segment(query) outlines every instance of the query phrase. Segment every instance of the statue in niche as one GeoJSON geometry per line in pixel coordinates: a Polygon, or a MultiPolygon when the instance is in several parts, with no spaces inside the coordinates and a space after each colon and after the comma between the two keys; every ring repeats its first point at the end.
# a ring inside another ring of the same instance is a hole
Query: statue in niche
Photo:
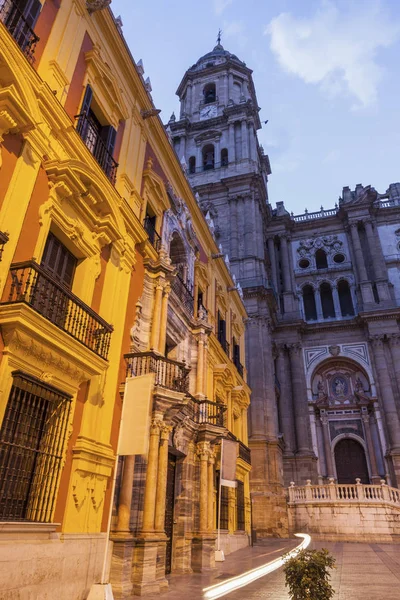
{"type": "Polygon", "coordinates": [[[364,387],[362,382],[359,376],[358,378],[357,376],[355,386],[355,391],[358,392],[364,392],[364,387]]]}
{"type": "Polygon", "coordinates": [[[321,379],[318,383],[317,388],[318,397],[320,398],[324,396],[325,394],[324,389],[324,385],[321,379]]]}
{"type": "Polygon", "coordinates": [[[344,397],[345,393],[345,386],[342,380],[338,378],[337,378],[334,383],[334,392],[337,397],[344,397]]]}

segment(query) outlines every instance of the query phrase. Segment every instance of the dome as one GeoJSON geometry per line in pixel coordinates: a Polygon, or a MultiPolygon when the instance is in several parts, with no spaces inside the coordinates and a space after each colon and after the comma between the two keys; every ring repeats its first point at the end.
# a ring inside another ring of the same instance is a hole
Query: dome
{"type": "Polygon", "coordinates": [[[222,45],[218,43],[211,52],[207,53],[198,60],[196,64],[192,66],[190,70],[197,70],[211,65],[208,63],[219,64],[228,60],[232,60],[237,62],[243,65],[245,64],[235,55],[224,49],[222,45]]]}

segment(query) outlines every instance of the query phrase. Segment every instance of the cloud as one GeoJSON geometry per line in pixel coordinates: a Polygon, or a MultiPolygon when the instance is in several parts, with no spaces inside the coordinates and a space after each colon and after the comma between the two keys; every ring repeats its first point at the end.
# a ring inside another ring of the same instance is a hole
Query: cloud
{"type": "Polygon", "coordinates": [[[243,47],[247,43],[247,38],[244,32],[244,24],[240,21],[234,21],[228,22],[224,21],[223,25],[222,34],[222,40],[232,38],[234,38],[239,45],[243,47]]]}
{"type": "Polygon", "coordinates": [[[214,0],[214,9],[215,13],[217,16],[221,15],[228,6],[232,4],[233,0],[214,0]]]}
{"type": "Polygon", "coordinates": [[[385,71],[376,60],[376,55],[379,48],[391,46],[400,36],[400,24],[392,21],[383,9],[382,3],[377,0],[363,2],[362,11],[357,3],[349,3],[347,11],[341,13],[333,1],[323,0],[314,15],[309,18],[296,17],[289,13],[282,13],[272,20],[265,31],[270,37],[270,47],[281,65],[285,70],[298,76],[307,83],[318,84],[322,90],[334,96],[345,93],[355,97],[358,103],[353,108],[368,107],[376,102],[378,85],[385,71]]]}

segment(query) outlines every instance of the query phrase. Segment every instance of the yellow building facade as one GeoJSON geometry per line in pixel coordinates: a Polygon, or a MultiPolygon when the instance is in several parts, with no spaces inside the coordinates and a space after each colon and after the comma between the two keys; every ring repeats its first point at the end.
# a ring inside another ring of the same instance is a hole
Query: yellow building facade
{"type": "Polygon", "coordinates": [[[113,548],[110,569],[116,597],[165,589],[167,572],[186,572],[212,567],[215,539],[220,440],[225,436],[238,441],[237,488],[222,493],[223,543],[227,552],[248,543],[250,516],[248,480],[250,458],[247,446],[247,409],[250,397],[244,366],[244,309],[239,290],[202,214],[152,102],[141,68],[135,64],[106,1],[86,0],[0,1],[0,321],[2,352],[0,367],[0,590],[0,598],[19,598],[22,591],[34,597],[86,598],[91,585],[101,579],[125,379],[148,375],[152,377],[151,398],[152,419],[148,456],[123,458],[119,463],[112,529],[113,548]]]}

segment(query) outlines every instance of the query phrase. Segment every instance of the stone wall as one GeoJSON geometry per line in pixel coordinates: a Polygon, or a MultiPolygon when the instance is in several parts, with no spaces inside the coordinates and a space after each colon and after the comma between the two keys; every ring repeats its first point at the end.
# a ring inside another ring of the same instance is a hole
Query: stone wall
{"type": "Polygon", "coordinates": [[[87,598],[91,585],[100,581],[105,545],[105,534],[64,534],[32,532],[26,533],[26,524],[20,524],[18,533],[18,524],[12,523],[13,532],[6,528],[8,524],[3,524],[0,536],[0,600],[83,600],[87,598]]]}

